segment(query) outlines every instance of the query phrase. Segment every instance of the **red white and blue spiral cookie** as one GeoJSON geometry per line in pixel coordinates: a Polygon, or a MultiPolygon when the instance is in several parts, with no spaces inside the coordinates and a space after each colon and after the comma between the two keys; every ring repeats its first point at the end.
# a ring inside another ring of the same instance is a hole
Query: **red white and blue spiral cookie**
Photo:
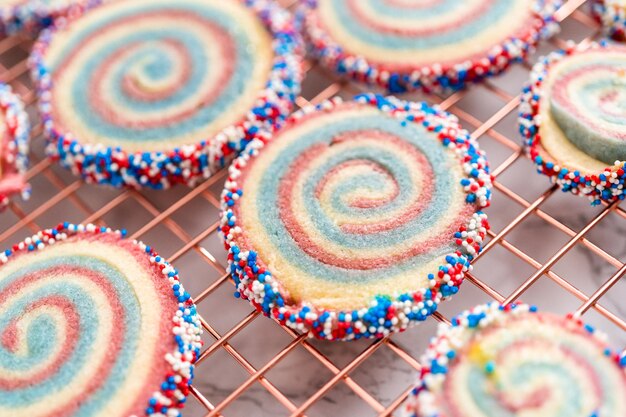
{"type": "Polygon", "coordinates": [[[28,35],[34,36],[42,29],[50,26],[55,19],[64,16],[70,16],[81,12],[86,8],[99,4],[103,0],[0,0],[0,34],[5,35],[13,35],[19,33],[24,33],[28,35]]]}
{"type": "Polygon", "coordinates": [[[365,83],[379,85],[393,92],[421,89],[427,92],[438,92],[462,89],[468,83],[501,73],[513,62],[523,59],[540,39],[550,36],[558,27],[554,19],[554,13],[560,4],[560,0],[306,0],[300,12],[312,50],[324,65],[341,74],[365,83]]]}
{"type": "Polygon", "coordinates": [[[27,199],[30,193],[30,187],[26,182],[24,178],[28,163],[28,144],[30,129],[30,124],[22,102],[11,90],[8,85],[0,83],[0,210],[8,205],[10,196],[14,194],[21,194],[22,198],[27,199]]]}
{"type": "Polygon", "coordinates": [[[0,254],[0,415],[16,417],[96,416],[121,417],[145,415],[152,416],[179,416],[186,399],[201,345],[201,326],[194,304],[180,283],[177,271],[151,248],[140,242],[124,239],[125,232],[92,225],[65,224],[40,232],[0,254]]]}
{"type": "Polygon", "coordinates": [[[180,183],[193,186],[229,162],[249,141],[260,128],[271,129],[289,113],[299,88],[301,76],[301,45],[289,14],[273,2],[262,0],[184,0],[173,2],[166,0],[109,1],[69,22],[44,31],[31,55],[31,71],[37,87],[46,135],[49,141],[48,153],[89,182],[118,186],[164,188],[180,183]]]}
{"type": "Polygon", "coordinates": [[[492,302],[462,313],[452,320],[452,326],[442,325],[437,336],[432,341],[421,361],[423,366],[418,383],[405,404],[404,415],[416,417],[613,417],[626,415],[626,360],[608,347],[605,336],[591,327],[571,318],[536,312],[536,308],[521,304],[504,307],[492,302]]]}
{"type": "Polygon", "coordinates": [[[424,103],[414,103],[372,95],[363,95],[346,104],[337,99],[296,112],[271,140],[264,136],[255,139],[231,166],[222,196],[222,216],[220,230],[229,254],[229,268],[237,287],[237,295],[249,300],[257,309],[290,327],[322,339],[345,340],[383,336],[406,328],[413,322],[422,321],[435,311],[441,300],[456,293],[473,258],[480,250],[489,225],[481,209],[489,205],[491,194],[491,178],[485,156],[454,117],[424,103]]]}
{"type": "Polygon", "coordinates": [[[626,47],[615,44],[589,44],[591,45],[572,46],[565,50],[552,53],[538,62],[532,70],[530,84],[525,87],[521,98],[520,111],[520,131],[526,142],[528,151],[540,172],[548,176],[566,191],[586,196],[595,204],[599,204],[601,200],[612,201],[625,199],[624,189],[626,154],[626,47]]]}
{"type": "Polygon", "coordinates": [[[607,35],[617,40],[621,41],[625,40],[626,28],[626,1],[622,0],[592,0],[592,13],[596,20],[602,24],[607,35]]]}

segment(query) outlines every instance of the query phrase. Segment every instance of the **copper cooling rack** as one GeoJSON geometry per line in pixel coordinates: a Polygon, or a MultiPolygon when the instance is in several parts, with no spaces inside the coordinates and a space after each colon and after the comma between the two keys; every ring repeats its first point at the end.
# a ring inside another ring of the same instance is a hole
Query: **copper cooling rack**
{"type": "MultiPolygon", "coordinates": [[[[418,360],[437,323],[472,305],[493,299],[508,302],[519,299],[559,313],[573,312],[610,334],[615,344],[626,345],[626,282],[620,280],[626,271],[626,203],[590,207],[585,199],[563,194],[536,173],[523,152],[515,126],[520,87],[528,76],[529,64],[516,66],[504,75],[479,86],[444,97],[406,96],[435,103],[456,114],[488,153],[496,179],[492,207],[487,211],[493,228],[489,240],[459,294],[441,306],[440,311],[422,325],[382,340],[347,343],[327,343],[310,340],[261,316],[246,303],[232,297],[234,287],[225,271],[226,257],[217,234],[220,190],[225,177],[225,170],[194,189],[178,188],[165,192],[102,189],[87,185],[44,157],[41,125],[37,123],[35,96],[27,72],[27,58],[32,41],[15,37],[0,40],[0,80],[10,83],[26,103],[34,125],[31,144],[31,165],[27,176],[34,189],[29,202],[14,200],[0,218],[0,247],[7,247],[33,232],[65,220],[75,222],[91,222],[127,229],[131,237],[150,242],[178,268],[201,313],[205,344],[196,371],[196,378],[185,416],[335,416],[387,416],[393,414],[407,396],[420,365],[418,360]]],[[[557,13],[563,32],[542,46],[531,59],[563,46],[568,38],[585,43],[601,35],[597,23],[588,16],[589,6],[585,0],[569,0],[557,13]]],[[[306,62],[307,77],[297,104],[301,106],[337,95],[348,97],[365,90],[360,86],[337,81],[313,62],[306,62]]],[[[281,2],[291,9],[297,1],[287,0],[281,2]]]]}

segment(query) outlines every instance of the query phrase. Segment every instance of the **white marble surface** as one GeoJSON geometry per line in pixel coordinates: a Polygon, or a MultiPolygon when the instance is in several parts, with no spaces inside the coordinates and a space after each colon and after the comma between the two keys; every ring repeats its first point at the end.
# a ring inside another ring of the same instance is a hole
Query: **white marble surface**
{"type": "MultiPolygon", "coordinates": [[[[162,223],[139,237],[167,256],[177,253],[190,238],[215,225],[218,211],[214,204],[221,187],[221,177],[207,192],[200,194],[170,216],[167,223],[162,223]]],[[[410,386],[416,375],[415,369],[385,344],[348,375],[385,408],[394,401],[410,386]]],[[[267,379],[298,407],[333,377],[333,373],[300,344],[266,374],[267,379]]],[[[82,202],[64,198],[49,210],[34,217],[30,227],[22,227],[2,242],[2,247],[19,240],[34,228],[51,226],[63,220],[80,222],[112,200],[120,193],[81,184],[75,194],[82,202]]],[[[113,227],[126,228],[132,234],[187,193],[187,189],[175,189],[168,192],[125,193],[128,198],[105,213],[100,220],[113,227]]],[[[197,367],[195,387],[213,404],[218,404],[249,377],[248,371],[224,348],[220,347],[197,367]]],[[[255,369],[260,368],[291,342],[292,337],[272,321],[259,316],[228,341],[255,369]]],[[[225,253],[214,231],[194,249],[174,260],[189,290],[195,297],[221,277],[220,266],[225,266],[225,253]],[[213,258],[218,268],[211,265],[213,258]]],[[[497,245],[475,264],[474,275],[504,296],[508,295],[535,272],[535,268],[517,257],[501,245],[497,245]]],[[[617,269],[579,243],[551,269],[588,296],[594,293],[617,269]]],[[[546,261],[568,241],[570,237],[532,213],[508,234],[505,240],[540,262],[546,261]]],[[[199,303],[199,311],[210,325],[222,336],[253,310],[247,303],[233,298],[233,286],[227,281],[199,303]]],[[[378,413],[343,382],[339,382],[307,411],[308,416],[372,416],[378,413]]],[[[289,415],[289,411],[257,381],[223,411],[223,415],[231,417],[249,416],[274,417],[289,415]]],[[[556,192],[540,207],[547,213],[577,232],[603,209],[590,207],[585,199],[556,192]]],[[[544,275],[520,298],[543,309],[565,314],[578,308],[583,302],[544,275]]],[[[520,158],[496,180],[531,203],[551,187],[546,179],[536,174],[528,159],[520,158]]],[[[626,219],[611,213],[586,235],[588,239],[622,262],[626,260],[626,219]]],[[[32,201],[18,204],[19,209],[28,214],[60,192],[58,187],[76,182],[72,175],[53,165],[32,178],[34,190],[32,201]]],[[[471,89],[451,111],[461,110],[482,123],[493,116],[506,102],[481,85],[471,89]]],[[[370,346],[371,342],[333,343],[310,341],[311,345],[340,369],[370,346]]],[[[417,359],[437,326],[435,319],[429,319],[425,324],[391,338],[394,343],[417,359]]],[[[496,189],[492,207],[487,211],[496,234],[524,210],[522,206],[496,189]]],[[[491,298],[468,281],[455,298],[440,307],[446,317],[491,298]]],[[[621,281],[600,300],[602,305],[622,319],[626,319],[626,282],[621,281]]],[[[615,346],[626,346],[626,332],[595,311],[591,309],[583,318],[608,333],[615,346]]],[[[515,96],[527,76],[527,69],[519,65],[492,83],[515,96]]],[[[488,135],[482,135],[479,142],[488,153],[493,168],[497,167],[512,154],[511,150],[488,135]]],[[[328,75],[314,70],[306,81],[303,96],[310,100],[331,81],[328,75]]],[[[518,143],[515,110],[494,127],[497,132],[518,143]]],[[[580,40],[591,33],[588,28],[570,19],[565,24],[560,38],[580,40]]],[[[202,416],[207,412],[196,399],[190,397],[186,417],[202,416]]],[[[8,228],[19,219],[15,211],[0,215],[0,231],[8,228]]],[[[42,159],[42,141],[38,138],[33,144],[33,159],[36,164],[42,159]]],[[[207,348],[216,340],[207,334],[205,338],[207,348]]],[[[555,47],[550,44],[540,48],[544,52],[555,47]]],[[[475,128],[465,119],[464,124],[470,131],[475,128]]]]}

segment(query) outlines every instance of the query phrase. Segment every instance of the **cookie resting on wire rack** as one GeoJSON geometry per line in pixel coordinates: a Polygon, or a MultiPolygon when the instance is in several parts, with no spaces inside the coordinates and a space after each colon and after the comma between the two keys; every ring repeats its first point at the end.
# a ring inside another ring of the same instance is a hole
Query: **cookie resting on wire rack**
{"type": "Polygon", "coordinates": [[[123,239],[126,233],[92,225],[75,225],[66,223],[38,233],[0,254],[0,415],[13,417],[94,416],[123,417],[144,415],[153,416],[180,416],[193,374],[193,364],[199,355],[201,326],[194,304],[180,283],[177,271],[151,248],[140,242],[123,239]]]}
{"type": "Polygon", "coordinates": [[[378,85],[394,93],[420,89],[427,92],[444,92],[458,90],[470,83],[501,73],[513,62],[521,61],[539,41],[552,35],[558,28],[553,15],[560,4],[560,0],[314,0],[305,0],[299,12],[313,54],[327,67],[341,75],[372,85],[378,85]]]}
{"type": "Polygon", "coordinates": [[[625,199],[624,189],[626,154],[626,47],[618,44],[594,44],[571,46],[564,50],[555,52],[543,58],[533,67],[530,83],[525,87],[521,97],[519,124],[521,133],[526,143],[528,152],[540,172],[561,186],[563,190],[588,197],[595,206],[603,200],[609,202],[625,199]]]}
{"type": "Polygon", "coordinates": [[[289,14],[275,3],[264,0],[231,1],[209,0],[118,0],[107,2],[68,21],[62,20],[42,33],[33,50],[30,60],[31,73],[37,89],[49,154],[88,182],[137,188],[146,187],[161,189],[180,183],[194,186],[230,161],[254,135],[259,128],[271,129],[290,112],[300,84],[302,46],[289,14]]]}
{"type": "Polygon", "coordinates": [[[84,9],[98,4],[103,0],[0,0],[0,34],[7,35],[25,34],[27,36],[36,36],[40,30],[51,25],[54,19],[79,13],[84,9]]]}
{"type": "Polygon", "coordinates": [[[452,326],[442,325],[421,360],[422,368],[418,382],[402,409],[406,417],[613,417],[626,415],[626,358],[608,348],[605,336],[590,326],[572,318],[537,312],[536,308],[522,304],[503,307],[495,303],[478,306],[452,319],[452,326]]]}
{"type": "Polygon", "coordinates": [[[30,196],[30,187],[26,182],[24,177],[28,164],[28,146],[30,127],[29,120],[22,102],[12,91],[8,85],[0,83],[0,211],[8,205],[10,196],[17,193],[25,199],[30,196]]]}
{"type": "Polygon", "coordinates": [[[619,41],[624,41],[626,33],[626,0],[592,0],[592,13],[598,22],[602,24],[607,35],[619,41]]]}
{"type": "Polygon", "coordinates": [[[406,329],[411,323],[422,321],[435,311],[439,302],[457,292],[471,261],[480,250],[489,226],[482,209],[490,204],[491,178],[485,156],[453,116],[423,103],[412,103],[380,96],[364,95],[349,103],[337,99],[296,112],[273,137],[259,135],[231,165],[222,198],[222,216],[220,231],[229,254],[229,269],[237,286],[237,295],[249,300],[257,309],[290,327],[322,339],[345,340],[382,336],[406,329]]]}

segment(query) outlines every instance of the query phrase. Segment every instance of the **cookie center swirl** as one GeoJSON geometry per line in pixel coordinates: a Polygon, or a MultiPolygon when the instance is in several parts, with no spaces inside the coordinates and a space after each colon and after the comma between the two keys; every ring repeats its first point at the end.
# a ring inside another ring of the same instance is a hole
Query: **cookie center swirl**
{"type": "Polygon", "coordinates": [[[215,0],[184,0],[173,3],[163,0],[138,0],[131,2],[116,2],[100,6],[96,12],[87,13],[67,28],[56,32],[45,56],[45,63],[52,75],[52,114],[58,129],[71,133],[82,142],[121,146],[130,151],[164,150],[209,139],[226,127],[243,119],[267,84],[273,58],[272,42],[268,32],[254,12],[238,1],[222,2],[215,0]]]}
{"type": "Polygon", "coordinates": [[[164,297],[168,290],[165,280],[158,280],[141,250],[129,242],[116,243],[115,239],[104,238],[97,241],[68,240],[40,251],[36,257],[31,253],[17,257],[0,269],[0,415],[23,416],[71,415],[76,416],[96,416],[116,414],[142,414],[147,400],[158,387],[167,370],[164,354],[172,349],[174,342],[161,337],[171,331],[171,325],[162,316],[173,315],[177,308],[176,299],[164,297]]]}
{"type": "Polygon", "coordinates": [[[245,173],[244,194],[238,209],[251,244],[294,298],[336,307],[331,300],[351,298],[371,299],[374,295],[389,293],[388,284],[398,293],[425,285],[430,272],[436,271],[441,258],[455,251],[453,234],[473,212],[473,207],[466,203],[461,181],[462,171],[454,153],[442,147],[436,136],[417,124],[405,123],[376,109],[345,105],[335,111],[308,116],[282,132],[262,152],[245,173]],[[350,298],[343,290],[350,287],[350,298]]]}
{"type": "Polygon", "coordinates": [[[550,85],[550,111],[554,119],[567,138],[574,146],[588,155],[607,164],[612,164],[617,160],[626,160],[626,51],[605,54],[587,53],[565,60],[557,68],[550,85]]]}
{"type": "Polygon", "coordinates": [[[281,217],[292,238],[302,250],[326,264],[344,268],[360,270],[382,268],[399,259],[383,259],[376,257],[353,260],[329,252],[305,231],[314,228],[316,219],[322,228],[321,232],[343,238],[344,242],[356,249],[358,241],[398,229],[418,216],[430,203],[432,191],[432,169],[427,158],[416,148],[392,133],[379,130],[362,130],[358,131],[344,131],[333,137],[330,143],[317,143],[300,154],[293,162],[280,183],[279,195],[285,197],[279,202],[281,217]],[[308,222],[299,218],[298,201],[307,207],[308,222]]]}

